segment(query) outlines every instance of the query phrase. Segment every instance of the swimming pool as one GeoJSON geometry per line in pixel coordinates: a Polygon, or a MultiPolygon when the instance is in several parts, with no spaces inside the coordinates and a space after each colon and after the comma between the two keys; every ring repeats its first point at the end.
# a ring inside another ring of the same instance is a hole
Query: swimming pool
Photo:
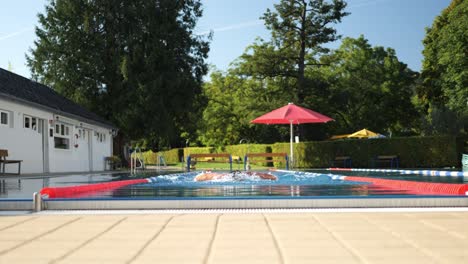
{"type": "Polygon", "coordinates": [[[195,180],[201,175],[205,175],[205,172],[189,172],[155,176],[144,179],[134,179],[130,181],[115,181],[84,190],[79,187],[68,187],[58,193],[43,191],[43,194],[52,198],[138,198],[143,199],[148,198],[152,199],[193,198],[271,198],[328,197],[356,197],[409,196],[434,195],[465,195],[465,191],[446,191],[448,187],[460,186],[464,183],[465,177],[439,177],[410,174],[402,174],[397,171],[393,172],[369,172],[367,176],[364,172],[340,171],[336,172],[325,170],[308,172],[275,170],[258,172],[251,175],[244,172],[215,172],[215,174],[222,177],[205,181],[195,180]],[[263,179],[257,175],[270,175],[277,180],[263,179]],[[107,188],[109,183],[116,186],[107,188]],[[434,185],[442,185],[435,190],[434,185]],[[358,175],[364,177],[352,177],[358,175]],[[409,186],[415,184],[419,186],[409,186]]]}
{"type": "Polygon", "coordinates": [[[106,209],[217,209],[262,208],[371,208],[394,207],[468,207],[468,190],[467,177],[439,177],[419,175],[410,175],[399,172],[374,171],[370,172],[360,172],[320,170],[306,171],[264,171],[274,175],[278,180],[265,180],[258,177],[244,177],[233,179],[225,178],[213,181],[193,181],[200,172],[173,173],[165,175],[146,175],[132,176],[128,173],[114,174],[71,175],[67,176],[25,179],[12,178],[5,181],[21,182],[18,187],[22,196],[12,197],[5,199],[0,197],[0,210],[83,210],[106,209]],[[411,189],[401,183],[412,183],[411,189]],[[38,192],[42,191],[31,199],[32,192],[38,192]],[[37,183],[31,186],[32,181],[37,183]]]}

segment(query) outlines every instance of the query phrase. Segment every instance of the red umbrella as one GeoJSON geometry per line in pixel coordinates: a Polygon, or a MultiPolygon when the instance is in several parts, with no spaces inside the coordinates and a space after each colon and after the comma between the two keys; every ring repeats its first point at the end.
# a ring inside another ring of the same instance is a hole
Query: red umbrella
{"type": "Polygon", "coordinates": [[[293,161],[293,124],[312,123],[324,123],[334,120],[331,118],[306,108],[294,105],[292,102],[287,105],[272,111],[257,118],[251,121],[251,123],[260,124],[290,124],[290,156],[291,164],[293,161]]]}

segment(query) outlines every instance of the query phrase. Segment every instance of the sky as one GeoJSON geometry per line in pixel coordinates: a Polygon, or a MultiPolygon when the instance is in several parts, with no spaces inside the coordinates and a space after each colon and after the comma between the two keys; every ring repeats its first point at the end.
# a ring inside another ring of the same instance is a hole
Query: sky
{"type": "MultiPolygon", "coordinates": [[[[395,49],[399,60],[408,65],[412,70],[421,71],[421,66],[423,45],[422,41],[425,35],[425,28],[431,26],[435,18],[450,4],[451,0],[348,0],[347,12],[352,13],[335,26],[339,34],[343,36],[356,38],[362,35],[374,46],[389,47],[395,49]]],[[[205,34],[210,31],[214,33],[207,62],[220,70],[227,70],[230,64],[243,53],[245,49],[259,37],[268,40],[270,35],[260,18],[268,8],[272,9],[280,0],[201,0],[204,11],[203,17],[199,20],[196,30],[197,34],[205,34]]],[[[34,29],[38,24],[37,13],[44,13],[44,6],[49,2],[45,0],[18,0],[10,1],[4,0],[0,9],[0,68],[8,69],[11,64],[12,71],[26,77],[30,77],[30,72],[26,64],[25,56],[34,45],[36,38],[34,29]]],[[[338,48],[340,41],[328,45],[332,48],[338,48]]]]}

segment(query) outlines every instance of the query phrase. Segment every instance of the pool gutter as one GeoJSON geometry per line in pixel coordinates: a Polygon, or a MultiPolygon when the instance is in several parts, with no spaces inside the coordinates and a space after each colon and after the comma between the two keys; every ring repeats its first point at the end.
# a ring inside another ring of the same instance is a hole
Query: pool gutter
{"type": "Polygon", "coordinates": [[[181,199],[159,200],[97,200],[93,199],[85,200],[71,200],[51,199],[43,201],[41,210],[83,210],[106,209],[110,210],[139,209],[212,209],[227,208],[231,209],[250,208],[367,208],[410,207],[468,207],[468,197],[451,197],[403,198],[348,198],[325,198],[281,199],[181,199]]]}
{"type": "Polygon", "coordinates": [[[4,199],[0,200],[0,210],[4,211],[11,210],[31,210],[35,211],[50,210],[111,210],[158,209],[245,209],[276,208],[396,208],[419,207],[468,207],[468,197],[452,197],[448,196],[436,197],[380,197],[376,198],[370,197],[362,197],[352,198],[351,197],[316,197],[312,198],[302,197],[289,198],[247,199],[200,199],[192,198],[186,199],[182,198],[178,199],[44,199],[40,201],[36,199],[4,199]]]}

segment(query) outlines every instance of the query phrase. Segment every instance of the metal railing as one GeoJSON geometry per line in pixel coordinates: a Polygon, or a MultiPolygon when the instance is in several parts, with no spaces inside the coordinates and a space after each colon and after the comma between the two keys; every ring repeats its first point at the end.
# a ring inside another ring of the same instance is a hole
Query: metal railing
{"type": "Polygon", "coordinates": [[[140,148],[135,148],[135,150],[131,153],[130,158],[130,170],[131,174],[136,174],[138,169],[144,170],[145,168],[145,166],[143,156],[140,148]]]}

